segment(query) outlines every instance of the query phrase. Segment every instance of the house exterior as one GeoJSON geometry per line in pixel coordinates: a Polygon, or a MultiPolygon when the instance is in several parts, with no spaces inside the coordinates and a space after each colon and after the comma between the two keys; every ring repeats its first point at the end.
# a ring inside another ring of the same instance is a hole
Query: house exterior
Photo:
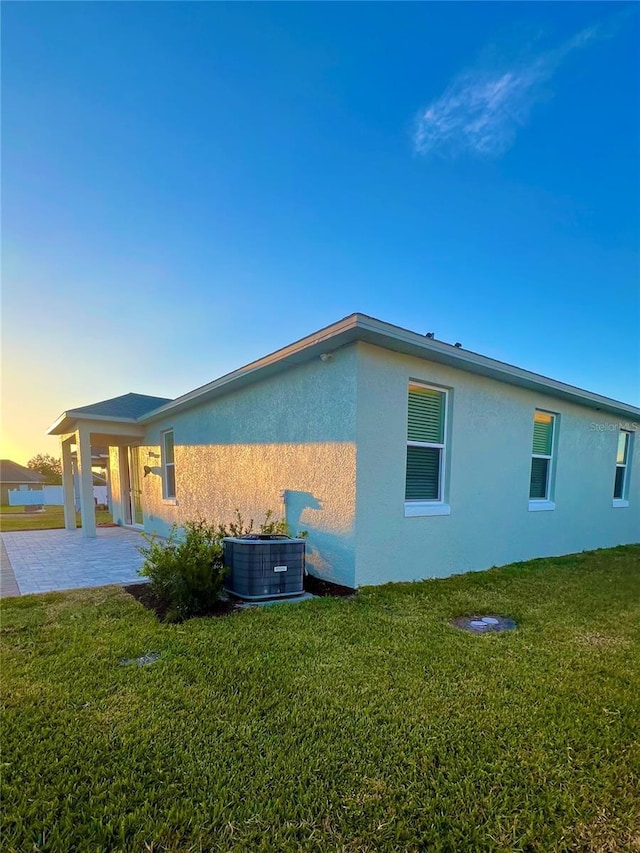
{"type": "Polygon", "coordinates": [[[10,460],[0,460],[0,503],[5,506],[9,504],[9,491],[18,490],[25,490],[40,489],[46,480],[45,476],[39,473],[10,460]]]}
{"type": "MultiPolygon", "coordinates": [[[[77,445],[81,488],[93,445],[109,446],[109,474],[114,520],[165,536],[176,523],[201,515],[216,522],[230,520],[237,507],[245,518],[261,519],[268,508],[285,517],[293,533],[308,531],[307,570],[325,579],[348,587],[438,577],[528,559],[640,541],[640,450],[637,446],[640,409],[565,384],[356,313],[281,350],[172,401],[133,395],[65,412],[48,431],[61,436],[65,488],[71,444],[77,445]]],[[[96,533],[89,503],[82,520],[85,536],[96,533]]]]}

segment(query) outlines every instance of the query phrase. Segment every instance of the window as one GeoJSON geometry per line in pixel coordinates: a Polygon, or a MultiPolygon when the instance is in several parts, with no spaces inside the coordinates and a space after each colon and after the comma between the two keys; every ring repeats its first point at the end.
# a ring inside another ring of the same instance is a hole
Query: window
{"type": "Polygon", "coordinates": [[[554,447],[555,416],[547,412],[535,410],[534,417],[533,442],[529,498],[530,502],[529,509],[535,509],[542,508],[553,509],[550,492],[551,488],[551,478],[554,447]]]}
{"type": "Polygon", "coordinates": [[[175,480],[174,440],[174,434],[172,429],[162,433],[163,437],[163,497],[166,499],[174,499],[176,495],[175,480]]]}
{"type": "Polygon", "coordinates": [[[622,429],[619,434],[618,439],[613,497],[615,501],[625,501],[628,493],[627,484],[630,457],[631,439],[631,432],[622,429]]]}
{"type": "Polygon", "coordinates": [[[408,398],[408,422],[406,468],[405,515],[449,514],[449,507],[444,504],[444,483],[445,427],[447,392],[413,383],[409,385],[408,398]]]}

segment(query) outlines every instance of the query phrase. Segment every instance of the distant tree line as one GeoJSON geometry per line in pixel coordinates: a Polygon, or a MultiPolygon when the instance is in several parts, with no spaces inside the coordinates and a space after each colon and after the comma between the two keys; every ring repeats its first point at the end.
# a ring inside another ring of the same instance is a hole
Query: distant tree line
{"type": "Polygon", "coordinates": [[[41,474],[46,477],[46,484],[55,485],[62,483],[62,473],[61,460],[48,454],[38,454],[30,459],[27,463],[28,468],[41,474]]]}

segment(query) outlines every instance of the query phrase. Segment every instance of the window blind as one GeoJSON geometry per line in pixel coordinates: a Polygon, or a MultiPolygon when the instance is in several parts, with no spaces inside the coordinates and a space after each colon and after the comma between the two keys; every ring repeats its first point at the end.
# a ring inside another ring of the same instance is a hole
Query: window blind
{"type": "Polygon", "coordinates": [[[408,440],[436,444],[444,444],[444,405],[445,393],[436,390],[425,388],[410,387],[409,392],[408,417],[408,440]]]}

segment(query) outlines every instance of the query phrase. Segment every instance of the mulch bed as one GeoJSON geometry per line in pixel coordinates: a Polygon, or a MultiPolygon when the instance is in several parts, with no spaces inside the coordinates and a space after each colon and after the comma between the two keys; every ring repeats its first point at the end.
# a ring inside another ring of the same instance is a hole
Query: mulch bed
{"type": "MultiPolygon", "coordinates": [[[[160,621],[164,621],[167,609],[164,603],[154,594],[149,583],[138,583],[124,586],[124,590],[131,595],[146,608],[154,612],[160,621]]],[[[308,575],[304,579],[304,591],[320,597],[332,596],[337,597],[347,597],[356,593],[353,589],[328,582],[312,576],[308,575]]],[[[241,601],[232,598],[218,602],[207,612],[200,615],[207,617],[220,617],[241,610],[241,601]]]]}
{"type": "Polygon", "coordinates": [[[311,575],[304,576],[304,590],[314,595],[322,597],[328,596],[341,597],[347,597],[355,595],[355,590],[351,588],[326,581],[311,575]]]}
{"type": "MultiPolygon", "coordinates": [[[[153,592],[149,583],[125,585],[124,590],[131,595],[145,607],[155,612],[159,620],[163,621],[166,615],[167,608],[164,604],[153,592]]],[[[236,601],[226,600],[221,600],[214,605],[209,612],[200,615],[212,617],[224,616],[241,609],[236,601]]]]}

